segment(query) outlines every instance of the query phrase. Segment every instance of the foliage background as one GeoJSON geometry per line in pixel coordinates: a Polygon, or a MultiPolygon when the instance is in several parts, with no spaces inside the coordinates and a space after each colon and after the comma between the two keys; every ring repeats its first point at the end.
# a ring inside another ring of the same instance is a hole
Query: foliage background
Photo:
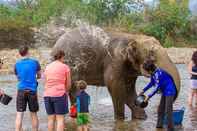
{"type": "Polygon", "coordinates": [[[79,19],[86,22],[106,28],[114,28],[120,31],[135,33],[141,33],[153,36],[157,38],[165,47],[178,46],[196,46],[197,38],[197,27],[196,29],[197,18],[191,15],[188,9],[187,0],[182,0],[182,2],[170,2],[174,0],[160,0],[160,3],[155,7],[149,7],[145,4],[143,0],[91,0],[87,1],[79,0],[20,0],[13,6],[0,5],[0,30],[6,30],[6,31],[22,29],[23,30],[27,30],[31,27],[38,27],[49,22],[52,18],[57,17],[64,16],[65,20],[65,26],[68,27],[75,26],[74,21],[79,20],[79,19]]]}

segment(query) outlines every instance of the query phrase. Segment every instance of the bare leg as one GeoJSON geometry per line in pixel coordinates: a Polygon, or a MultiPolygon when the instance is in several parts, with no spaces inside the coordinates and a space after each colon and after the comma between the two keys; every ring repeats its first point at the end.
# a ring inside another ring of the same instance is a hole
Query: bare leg
{"type": "Polygon", "coordinates": [[[24,114],[24,112],[17,112],[16,116],[15,127],[15,131],[22,131],[22,122],[24,114]]]}
{"type": "Polygon", "coordinates": [[[57,131],[64,131],[65,125],[65,120],[64,115],[56,115],[57,123],[57,131]]]}
{"type": "Polygon", "coordinates": [[[193,89],[192,88],[189,95],[188,102],[189,106],[192,106],[193,100],[193,96],[194,98],[195,93],[193,89]]]}
{"type": "Polygon", "coordinates": [[[195,89],[195,96],[194,94],[195,100],[195,105],[197,105],[197,89],[195,89]]]}
{"type": "Polygon", "coordinates": [[[137,96],[137,94],[135,88],[135,82],[137,78],[134,79],[130,81],[129,80],[127,84],[126,82],[126,91],[127,89],[126,93],[127,97],[126,98],[126,103],[128,106],[132,111],[132,118],[135,119],[146,119],[147,117],[147,116],[143,108],[137,107],[134,103],[137,96]]]}
{"type": "Polygon", "coordinates": [[[78,129],[78,131],[83,131],[83,127],[81,126],[79,126],[78,129]]]}
{"type": "Polygon", "coordinates": [[[32,124],[32,131],[38,131],[39,126],[39,122],[38,117],[36,112],[30,112],[32,124]]]}
{"type": "Polygon", "coordinates": [[[49,115],[48,118],[48,131],[54,131],[55,127],[55,115],[49,115]]]}
{"type": "Polygon", "coordinates": [[[118,84],[114,82],[112,85],[112,88],[111,86],[109,87],[108,88],[110,95],[111,95],[114,109],[114,115],[115,119],[122,120],[125,118],[125,113],[124,115],[125,107],[125,95],[124,88],[120,86],[122,86],[123,85],[118,86],[118,84]],[[118,88],[120,89],[117,89],[118,88]]]}
{"type": "Polygon", "coordinates": [[[114,115],[115,119],[122,120],[125,118],[124,111],[125,111],[124,102],[125,101],[120,100],[114,95],[112,95],[112,99],[115,113],[114,111],[114,113],[115,117],[114,115]]]}
{"type": "Polygon", "coordinates": [[[123,120],[125,116],[124,117],[125,105],[124,107],[125,103],[125,91],[124,78],[121,77],[119,73],[120,72],[113,72],[112,68],[109,68],[107,72],[105,72],[105,82],[108,88],[108,90],[112,98],[114,110],[114,115],[115,119],[123,120]]]}
{"type": "Polygon", "coordinates": [[[84,131],[88,131],[88,125],[84,125],[83,127],[84,131]]]}

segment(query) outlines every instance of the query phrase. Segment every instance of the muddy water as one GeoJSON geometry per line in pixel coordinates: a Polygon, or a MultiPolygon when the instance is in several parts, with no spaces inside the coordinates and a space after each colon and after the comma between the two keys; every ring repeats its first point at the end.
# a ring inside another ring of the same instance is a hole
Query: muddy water
{"type": "MultiPolygon", "coordinates": [[[[156,112],[157,107],[160,97],[159,95],[154,96],[151,100],[148,107],[145,109],[147,113],[148,117],[146,120],[131,120],[131,116],[132,114],[126,106],[126,120],[123,122],[115,122],[113,118],[113,108],[111,100],[106,88],[104,87],[89,87],[87,90],[91,97],[91,107],[90,105],[91,122],[90,127],[91,131],[164,131],[162,130],[156,130],[155,127],[157,115],[156,112]]],[[[174,108],[177,109],[184,107],[186,108],[183,122],[181,126],[176,127],[177,131],[197,131],[197,106],[193,108],[189,108],[187,105],[187,101],[189,89],[189,76],[186,70],[186,65],[177,65],[178,68],[181,75],[182,88],[181,89],[180,94],[175,104],[174,108]]],[[[8,76],[0,76],[0,87],[7,93],[13,96],[14,98],[13,100],[8,106],[0,105],[0,131],[14,131],[15,107],[16,78],[11,75],[8,76]]],[[[46,122],[47,122],[46,115],[44,108],[42,95],[43,85],[41,81],[39,86],[40,110],[39,114],[40,126],[40,131],[47,131],[47,127],[46,122]]],[[[31,131],[31,127],[29,119],[29,115],[27,111],[23,123],[25,131],[31,131]]],[[[67,131],[74,131],[75,127],[72,120],[66,115],[67,123],[67,131]]],[[[138,91],[149,81],[143,77],[140,77],[137,82],[138,91]]]]}

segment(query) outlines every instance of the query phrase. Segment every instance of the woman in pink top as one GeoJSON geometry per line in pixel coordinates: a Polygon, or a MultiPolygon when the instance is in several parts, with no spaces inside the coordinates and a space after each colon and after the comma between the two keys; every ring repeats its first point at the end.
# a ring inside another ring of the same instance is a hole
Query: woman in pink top
{"type": "Polygon", "coordinates": [[[65,54],[63,51],[59,51],[55,53],[54,57],[54,61],[47,66],[44,73],[45,77],[45,85],[44,96],[44,100],[46,111],[48,115],[48,131],[54,131],[55,125],[56,122],[57,124],[57,131],[64,131],[65,120],[64,116],[67,112],[68,114],[68,108],[67,91],[69,90],[71,83],[70,73],[70,69],[65,63],[64,65],[65,54]]]}

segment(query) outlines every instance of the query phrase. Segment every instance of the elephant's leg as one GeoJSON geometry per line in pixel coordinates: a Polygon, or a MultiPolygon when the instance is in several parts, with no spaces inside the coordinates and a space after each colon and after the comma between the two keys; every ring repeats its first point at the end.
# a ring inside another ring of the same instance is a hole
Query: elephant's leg
{"type": "Polygon", "coordinates": [[[137,94],[135,88],[135,83],[137,78],[134,79],[133,79],[130,81],[126,82],[126,95],[127,95],[126,99],[126,103],[128,106],[132,111],[132,118],[135,119],[146,119],[147,116],[143,108],[137,107],[134,102],[135,102],[135,100],[137,96],[137,94]]]}
{"type": "Polygon", "coordinates": [[[111,68],[110,68],[105,72],[104,77],[105,75],[105,82],[112,99],[114,110],[114,115],[115,119],[122,120],[125,118],[124,111],[125,113],[125,89],[122,84],[123,81],[119,79],[117,79],[116,75],[113,73],[111,68]]]}
{"type": "Polygon", "coordinates": [[[112,89],[113,87],[112,91],[109,91],[112,98],[113,105],[114,109],[114,115],[115,119],[122,120],[125,118],[125,113],[124,115],[125,109],[125,100],[123,98],[125,94],[122,94],[122,89],[118,89],[120,90],[114,88],[113,86],[112,89]]]}

